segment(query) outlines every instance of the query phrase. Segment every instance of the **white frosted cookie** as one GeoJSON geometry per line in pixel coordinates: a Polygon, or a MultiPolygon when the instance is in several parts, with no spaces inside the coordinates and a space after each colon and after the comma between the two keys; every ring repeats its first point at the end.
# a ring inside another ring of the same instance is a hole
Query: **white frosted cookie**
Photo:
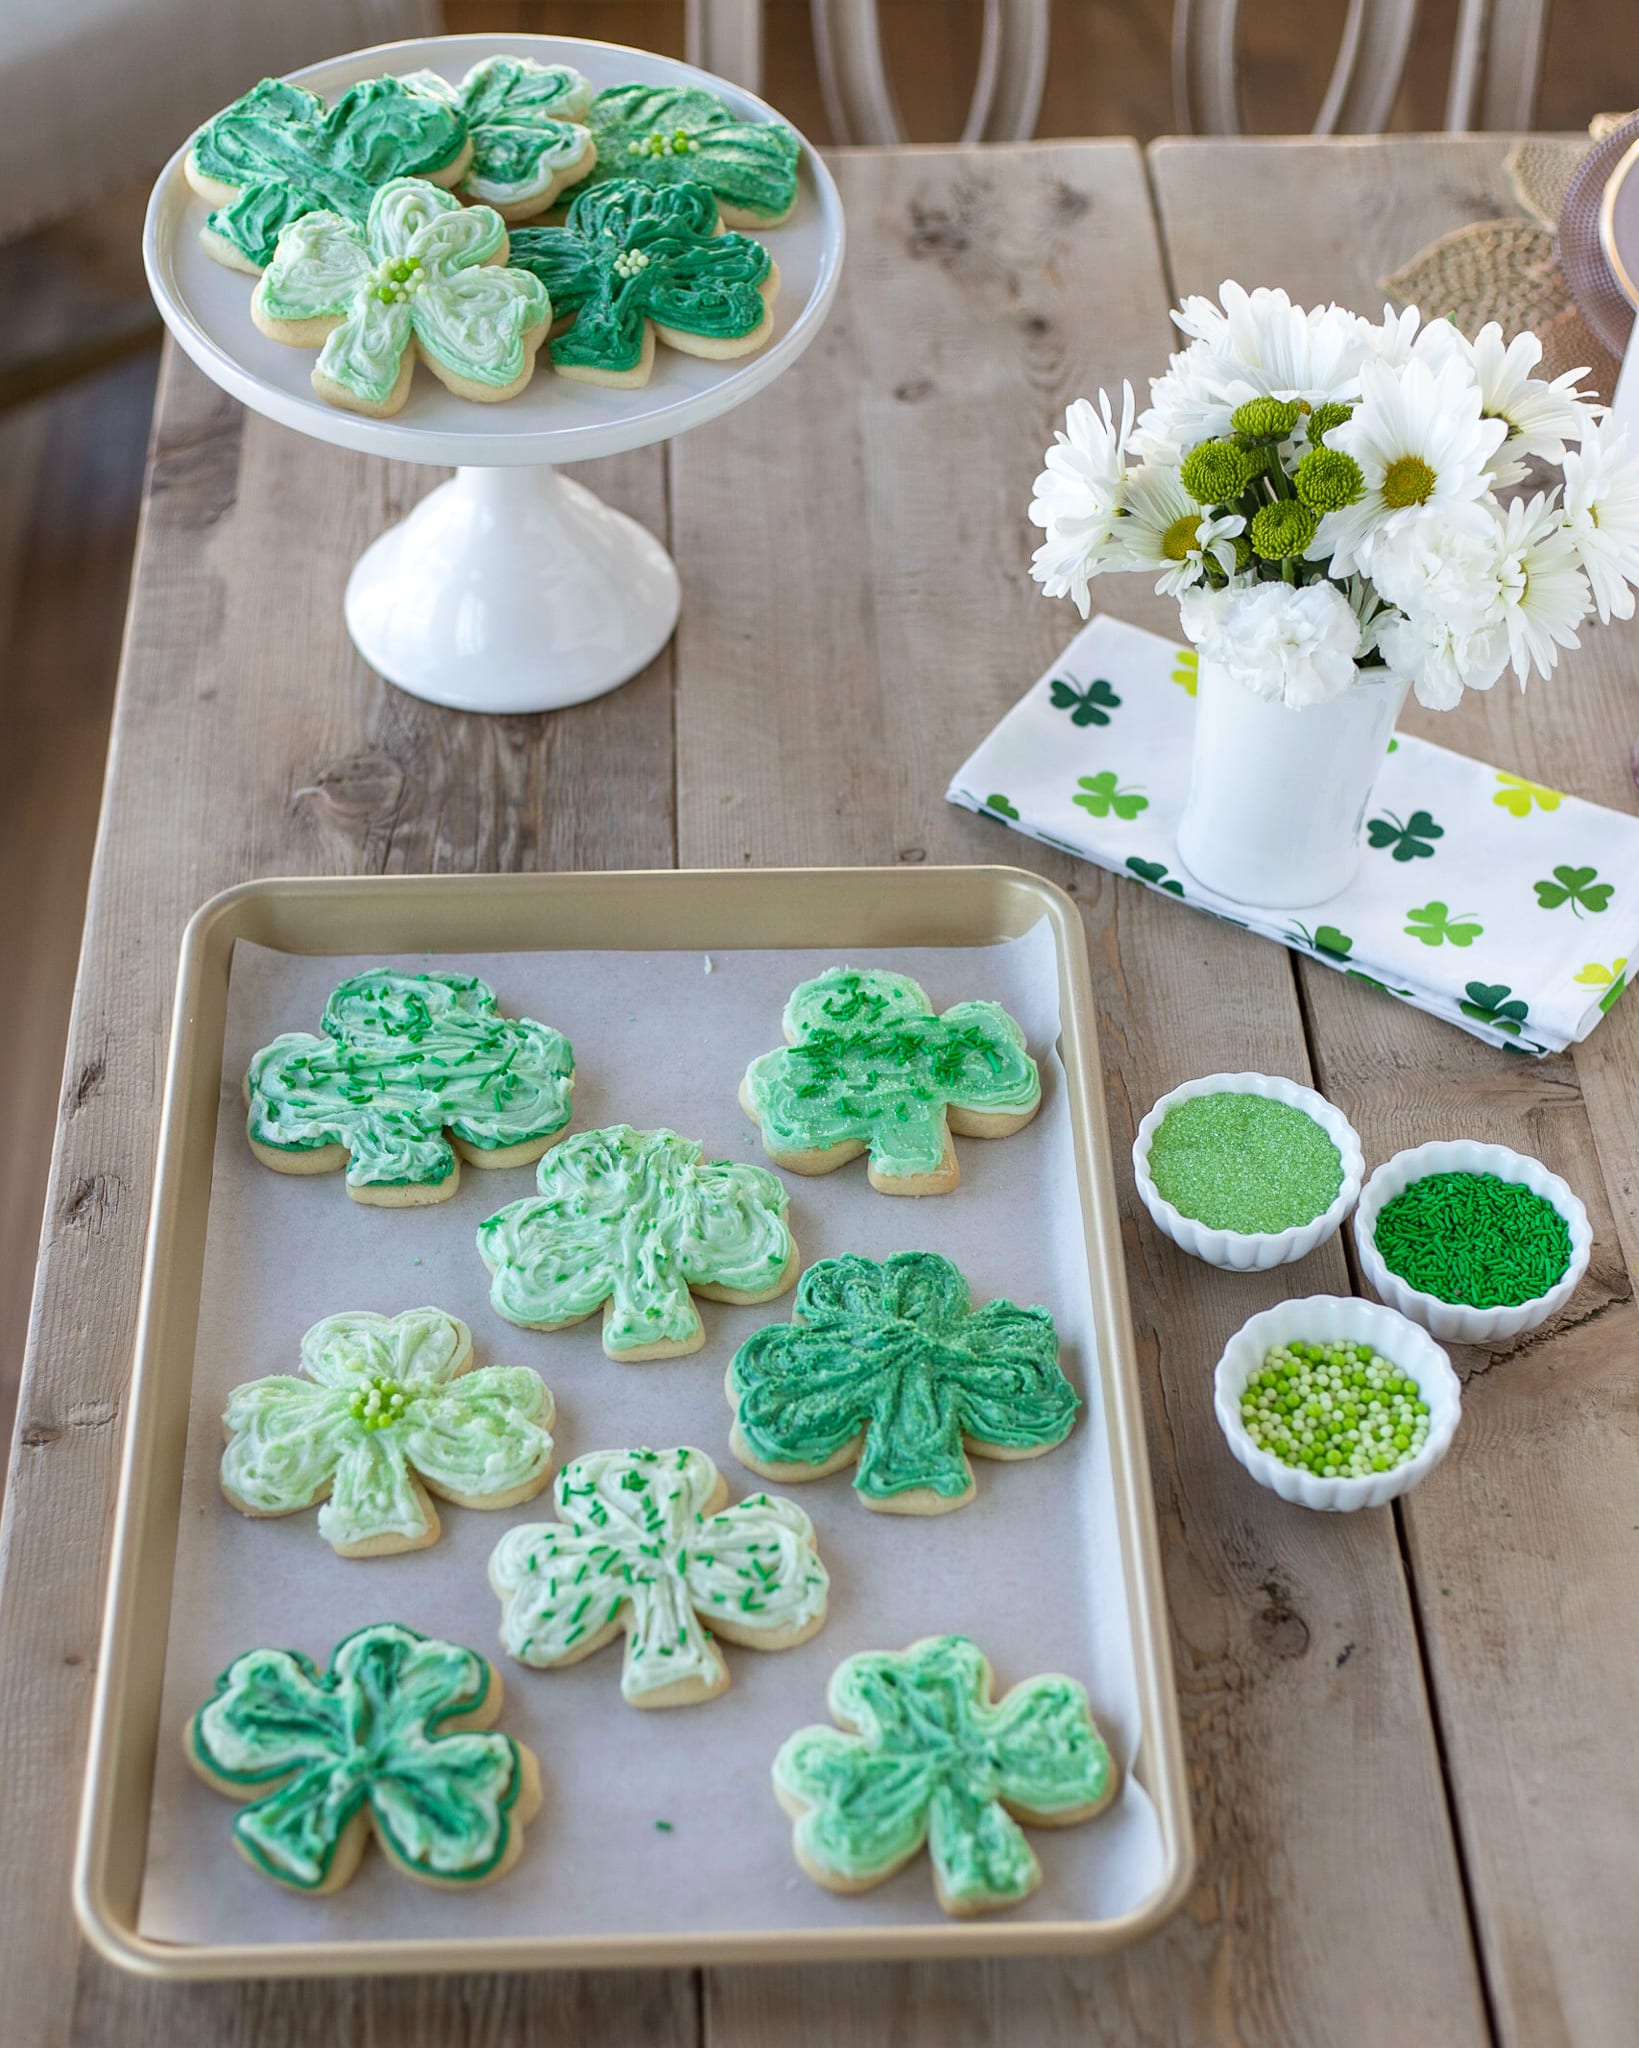
{"type": "Polygon", "coordinates": [[[642,1708],[674,1707],[710,1700],[731,1682],[719,1640],[772,1652],[796,1646],[815,1634],[825,1621],[829,1582],[808,1517],[792,1503],[757,1493],[731,1505],[717,1467],[703,1451],[685,1448],[597,1452],[565,1466],[555,1488],[559,1522],[517,1525],[501,1539],[490,1559],[489,1579],[502,1604],[501,1640],[509,1655],[539,1669],[563,1668],[595,1652],[621,1634],[627,1639],[620,1691],[629,1704],[642,1708]]]}

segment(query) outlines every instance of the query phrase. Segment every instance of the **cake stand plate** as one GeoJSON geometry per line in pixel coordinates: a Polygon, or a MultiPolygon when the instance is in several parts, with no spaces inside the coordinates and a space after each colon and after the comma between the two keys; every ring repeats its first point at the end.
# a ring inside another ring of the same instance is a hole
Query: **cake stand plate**
{"type": "MultiPolygon", "coordinates": [[[[182,349],[214,381],[253,410],[322,441],[399,461],[455,467],[458,472],[366,550],[348,580],[345,609],[349,632],[370,666],[409,693],[461,709],[513,714],[559,708],[612,689],[645,667],[670,637],[681,601],[677,570],[659,540],[556,468],[648,445],[724,415],[774,381],[814,339],[837,288],[845,231],[838,191],[817,152],[803,141],[798,204],[785,225],[759,233],[781,270],[773,339],[756,355],[720,363],[659,349],[650,385],[637,391],[581,384],[553,375],[544,349],[531,385],[518,398],[489,406],[457,398],[419,365],[402,412],[380,421],[320,401],[309,382],[315,354],[266,339],[249,318],[253,280],[210,259],[197,238],[210,207],[188,188],[180,149],[156,181],[143,231],[145,268],[160,313],[182,349]]],[[[629,81],[704,85],[747,120],[779,119],[762,101],[723,80],[657,54],[565,37],[479,35],[412,40],[351,54],[290,75],[329,100],[360,79],[429,68],[456,82],[481,58],[507,53],[578,67],[598,88],[629,81]]]]}

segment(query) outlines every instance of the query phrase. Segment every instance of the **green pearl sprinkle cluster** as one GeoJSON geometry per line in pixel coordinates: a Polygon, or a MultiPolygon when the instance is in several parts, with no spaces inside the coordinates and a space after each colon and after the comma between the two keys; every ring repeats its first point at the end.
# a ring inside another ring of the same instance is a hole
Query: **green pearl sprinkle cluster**
{"type": "Polygon", "coordinates": [[[640,249],[625,249],[613,259],[612,267],[616,275],[623,279],[629,279],[640,274],[649,267],[650,259],[648,253],[640,249]]]}
{"type": "Polygon", "coordinates": [[[1289,1466],[1327,1477],[1361,1477],[1393,1469],[1416,1457],[1427,1442],[1429,1410],[1416,1382],[1367,1345],[1356,1343],[1315,1344],[1297,1342],[1271,1348],[1247,1382],[1241,1398],[1241,1417],[1251,1442],[1289,1466]]]}
{"type": "Polygon", "coordinates": [[[628,143],[628,154],[661,158],[671,155],[680,155],[699,152],[699,143],[684,129],[678,128],[669,135],[660,131],[653,132],[645,138],[635,139],[628,143]]]}
{"type": "Polygon", "coordinates": [[[354,1390],[349,1399],[349,1412],[369,1430],[377,1430],[403,1420],[411,1398],[400,1383],[386,1375],[374,1375],[354,1390]]]}
{"type": "Polygon", "coordinates": [[[385,304],[404,303],[426,282],[422,263],[414,258],[404,257],[395,259],[384,259],[377,267],[374,295],[385,304]]]}

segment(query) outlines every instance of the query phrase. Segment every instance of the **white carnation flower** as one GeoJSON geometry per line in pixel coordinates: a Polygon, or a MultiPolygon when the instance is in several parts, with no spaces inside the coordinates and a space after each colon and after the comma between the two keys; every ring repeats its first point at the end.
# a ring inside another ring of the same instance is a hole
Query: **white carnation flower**
{"type": "Polygon", "coordinates": [[[1579,447],[1568,452],[1564,460],[1565,485],[1563,507],[1565,530],[1575,545],[1602,621],[1631,618],[1636,607],[1631,585],[1639,583],[1639,462],[1630,458],[1626,434],[1589,421],[1579,447]]]}
{"type": "Polygon", "coordinates": [[[1044,457],[1046,466],[1036,479],[1028,517],[1046,532],[1046,539],[1033,555],[1031,574],[1050,598],[1070,594],[1084,619],[1089,614],[1089,577],[1121,564],[1112,533],[1123,509],[1127,481],[1126,454],[1134,423],[1134,398],[1130,384],[1124,384],[1120,424],[1115,422],[1108,393],[1099,391],[1099,410],[1083,398],[1067,409],[1065,425],[1044,457]]]}
{"type": "Polygon", "coordinates": [[[1220,592],[1191,593],[1180,609],[1185,632],[1199,647],[1202,657],[1218,663],[1235,681],[1257,696],[1297,708],[1334,699],[1355,683],[1360,627],[1355,611],[1335,584],[1322,580],[1301,587],[1270,580],[1220,592]]]}

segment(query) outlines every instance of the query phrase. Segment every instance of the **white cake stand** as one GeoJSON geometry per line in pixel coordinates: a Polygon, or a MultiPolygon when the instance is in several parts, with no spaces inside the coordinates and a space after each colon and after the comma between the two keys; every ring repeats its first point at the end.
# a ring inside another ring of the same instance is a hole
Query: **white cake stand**
{"type": "MultiPolygon", "coordinates": [[[[269,418],[326,442],[400,461],[456,467],[456,473],[367,549],[350,574],[345,605],[348,630],[367,662],[401,689],[443,705],[492,713],[532,712],[566,706],[614,689],[650,662],[673,632],[681,600],[678,573],[663,545],[644,528],[557,472],[557,466],[657,443],[730,411],[775,380],[814,339],[837,288],[844,247],[843,210],[833,181],[814,149],[804,141],[799,199],[789,221],[763,236],[781,271],[773,338],[758,354],[723,364],[660,349],[648,388],[616,391],[554,376],[544,349],[531,385],[516,399],[488,406],[456,398],[419,365],[404,410],[385,421],[330,407],[311,391],[313,352],[288,348],[262,337],[249,316],[253,279],[207,257],[197,238],[209,207],[188,188],[180,149],[157,180],[144,224],[144,266],[161,315],[186,354],[221,387],[269,418]]],[[[571,38],[480,35],[401,42],[334,59],[291,75],[329,100],[360,79],[427,68],[456,81],[482,57],[510,53],[577,66],[598,88],[628,81],[703,84],[748,120],[779,119],[763,102],[718,78],[655,54],[571,38]]]]}

